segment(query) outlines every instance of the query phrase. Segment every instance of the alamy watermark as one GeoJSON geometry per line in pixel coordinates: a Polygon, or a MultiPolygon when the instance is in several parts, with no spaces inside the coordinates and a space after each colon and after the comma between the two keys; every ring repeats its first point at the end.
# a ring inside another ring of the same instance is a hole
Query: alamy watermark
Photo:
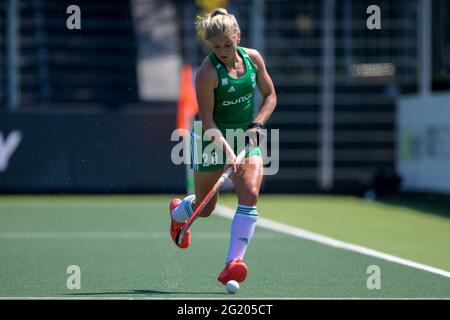
{"type": "MultiPolygon", "coordinates": [[[[225,154],[213,140],[219,139],[223,134],[217,129],[210,129],[202,131],[202,121],[195,121],[192,132],[185,129],[177,129],[172,132],[171,141],[179,141],[172,149],[171,156],[172,162],[177,165],[183,164],[196,166],[199,165],[206,167],[211,165],[224,164],[230,164],[225,154]]],[[[279,129],[261,129],[260,134],[259,149],[260,149],[264,167],[264,175],[274,175],[278,173],[279,167],[279,129]]],[[[239,128],[237,129],[225,129],[224,137],[232,149],[237,150],[243,150],[245,146],[246,140],[252,133],[239,128]]],[[[252,164],[253,157],[249,157],[247,161],[252,164]]]]}
{"type": "Polygon", "coordinates": [[[367,280],[366,285],[369,290],[377,289],[381,289],[381,270],[379,266],[377,265],[371,265],[367,267],[366,273],[370,275],[367,280]]]}
{"type": "Polygon", "coordinates": [[[366,13],[368,14],[372,14],[367,18],[366,23],[366,25],[369,30],[373,30],[375,29],[380,30],[381,28],[381,10],[379,6],[377,5],[371,5],[367,8],[366,13]]]}
{"type": "Polygon", "coordinates": [[[69,5],[71,6],[67,7],[66,12],[68,14],[72,14],[67,18],[66,23],[66,27],[70,30],[75,30],[73,29],[80,30],[81,28],[81,10],[79,6],[75,5],[69,5]]]}
{"type": "Polygon", "coordinates": [[[66,285],[67,289],[72,290],[77,289],[81,289],[81,270],[79,266],[75,265],[69,265],[66,270],[66,274],[67,274],[71,275],[67,278],[66,283],[66,285]]]}

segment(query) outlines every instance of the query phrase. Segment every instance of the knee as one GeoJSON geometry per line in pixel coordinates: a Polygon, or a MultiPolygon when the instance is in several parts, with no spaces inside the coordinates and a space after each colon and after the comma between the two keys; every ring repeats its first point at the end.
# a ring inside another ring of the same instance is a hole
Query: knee
{"type": "Polygon", "coordinates": [[[243,193],[243,194],[240,198],[240,204],[252,206],[256,206],[259,194],[259,192],[258,188],[254,187],[251,187],[243,193]]]}

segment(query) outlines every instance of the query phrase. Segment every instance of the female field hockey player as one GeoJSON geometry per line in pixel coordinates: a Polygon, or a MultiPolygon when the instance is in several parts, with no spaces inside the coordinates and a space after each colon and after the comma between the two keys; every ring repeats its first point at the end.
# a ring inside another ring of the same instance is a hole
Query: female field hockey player
{"type": "MultiPolygon", "coordinates": [[[[210,135],[212,142],[193,135],[192,153],[201,146],[201,162],[193,165],[194,173],[195,195],[190,195],[183,199],[173,199],[169,206],[171,220],[170,233],[175,243],[178,232],[227,167],[233,166],[232,181],[238,197],[238,206],[232,222],[229,248],[224,270],[220,273],[218,280],[225,285],[229,280],[244,281],[248,270],[243,260],[248,245],[252,237],[258,216],[258,212],[256,207],[263,175],[263,164],[260,150],[257,144],[258,134],[276,107],[276,95],[273,83],[266,69],[264,60],[257,50],[240,47],[240,29],[235,17],[222,8],[217,8],[196,22],[197,30],[202,38],[210,46],[211,51],[201,64],[197,74],[195,83],[199,114],[203,132],[210,129],[217,129],[216,134],[210,135]],[[227,129],[241,129],[246,132],[253,147],[246,154],[245,161],[241,164],[236,163],[236,158],[240,151],[229,141],[225,139],[227,129]],[[205,154],[205,147],[214,142],[227,161],[217,162],[217,154],[205,154]],[[253,119],[254,99],[254,90],[257,85],[263,98],[258,114],[253,119]]],[[[208,217],[214,209],[218,198],[218,192],[200,213],[201,217],[208,217]]],[[[188,231],[179,246],[186,249],[190,243],[190,231],[188,231]]]]}

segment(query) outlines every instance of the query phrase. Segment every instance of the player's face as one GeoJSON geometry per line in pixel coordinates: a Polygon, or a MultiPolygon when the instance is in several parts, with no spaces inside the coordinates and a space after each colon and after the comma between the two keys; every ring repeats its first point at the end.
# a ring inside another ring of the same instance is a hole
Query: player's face
{"type": "Polygon", "coordinates": [[[236,52],[236,47],[240,40],[240,34],[235,35],[223,34],[212,37],[209,41],[211,45],[212,49],[215,54],[222,62],[226,63],[230,61],[235,58],[236,52]]]}

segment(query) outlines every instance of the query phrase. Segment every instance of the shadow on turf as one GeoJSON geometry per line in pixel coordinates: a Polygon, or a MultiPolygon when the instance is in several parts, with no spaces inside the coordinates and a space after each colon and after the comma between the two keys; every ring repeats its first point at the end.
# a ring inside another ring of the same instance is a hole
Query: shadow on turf
{"type": "Polygon", "coordinates": [[[436,215],[447,218],[450,218],[450,196],[438,194],[416,193],[403,193],[395,195],[385,196],[382,197],[377,201],[385,205],[409,208],[414,210],[418,210],[429,214],[436,215]]]}
{"type": "Polygon", "coordinates": [[[225,292],[199,292],[177,291],[169,291],[149,290],[130,290],[126,291],[97,292],[93,293],[87,292],[81,293],[77,293],[65,294],[71,296],[88,296],[111,295],[137,295],[135,294],[142,295],[162,295],[185,294],[194,295],[199,294],[206,295],[204,294],[223,295],[229,295],[225,292]]]}

